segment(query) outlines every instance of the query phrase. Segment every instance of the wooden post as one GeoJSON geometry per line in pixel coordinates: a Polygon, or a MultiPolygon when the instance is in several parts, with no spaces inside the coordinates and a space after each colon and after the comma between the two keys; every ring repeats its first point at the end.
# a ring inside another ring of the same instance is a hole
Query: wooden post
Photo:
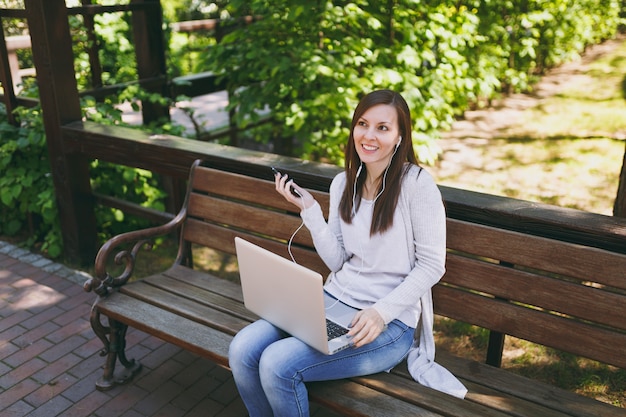
{"type": "MultiPolygon", "coordinates": [[[[143,87],[150,92],[157,93],[164,97],[168,97],[164,37],[162,28],[163,22],[160,0],[131,0],[130,4],[137,3],[147,4],[151,6],[133,12],[132,17],[133,32],[137,65],[138,76],[140,80],[151,80],[147,83],[143,83],[143,87]]],[[[169,107],[147,102],[143,100],[142,107],[143,125],[148,124],[162,118],[169,119],[169,107]]]]}
{"type": "Polygon", "coordinates": [[[17,103],[14,82],[13,84],[12,69],[10,63],[9,53],[7,49],[6,40],[4,33],[4,27],[2,23],[2,19],[0,17],[0,82],[2,85],[4,91],[3,96],[3,101],[6,108],[8,121],[13,124],[17,124],[13,110],[17,107],[17,103]]]}
{"type": "Polygon", "coordinates": [[[93,198],[91,193],[88,158],[77,154],[69,154],[65,151],[61,126],[68,123],[81,120],[82,117],[73,64],[74,60],[65,0],[24,0],[32,43],[33,56],[36,69],[49,157],[59,213],[64,247],[64,255],[68,261],[85,265],[93,263],[97,248],[95,215],[93,198]]]}
{"type": "MultiPolygon", "coordinates": [[[[140,80],[150,80],[146,83],[141,83],[148,92],[156,93],[164,97],[169,97],[166,64],[162,11],[160,0],[131,0],[130,4],[135,3],[149,4],[150,6],[134,12],[132,16],[134,43],[137,62],[138,76],[140,80]]],[[[176,213],[182,207],[186,187],[185,182],[168,177],[162,177],[161,185],[168,195],[166,203],[166,210],[171,213],[176,213]]],[[[170,120],[169,107],[142,100],[142,109],[143,125],[160,120],[170,120]]]]}
{"type": "Polygon", "coordinates": [[[625,148],[623,161],[618,183],[618,188],[616,198],[614,204],[613,215],[617,217],[622,217],[626,218],[626,150],[625,148]]]}
{"type": "MultiPolygon", "coordinates": [[[[99,56],[99,49],[98,40],[95,34],[95,20],[93,15],[85,14],[83,17],[85,26],[87,33],[88,44],[87,51],[89,59],[91,74],[91,88],[103,87],[102,74],[102,67],[99,56]]],[[[87,6],[92,4],[92,0],[81,0],[82,6],[87,6]]]]}

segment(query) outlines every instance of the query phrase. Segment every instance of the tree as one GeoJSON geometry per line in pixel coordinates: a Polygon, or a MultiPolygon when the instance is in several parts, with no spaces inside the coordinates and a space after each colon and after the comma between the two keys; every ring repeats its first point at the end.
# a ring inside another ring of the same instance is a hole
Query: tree
{"type": "Polygon", "coordinates": [[[224,74],[231,87],[231,106],[237,109],[238,125],[246,126],[259,118],[258,109],[270,108],[274,121],[272,135],[276,152],[340,163],[351,114],[361,94],[377,88],[391,88],[401,92],[410,104],[415,122],[414,144],[423,160],[434,160],[437,132],[451,123],[453,119],[470,101],[474,101],[479,90],[494,90],[500,83],[492,77],[484,81],[476,81],[468,57],[480,41],[477,31],[478,20],[474,11],[462,7],[458,9],[450,2],[439,2],[435,5],[405,0],[364,3],[293,0],[270,1],[266,0],[243,1],[235,0],[229,3],[233,10],[244,10],[262,19],[226,36],[222,42],[208,52],[207,65],[211,70],[224,74]]]}
{"type": "Polygon", "coordinates": [[[257,136],[258,141],[273,139],[274,152],[340,163],[351,113],[361,94],[379,88],[390,88],[401,92],[409,103],[414,121],[414,145],[422,161],[433,161],[437,153],[436,139],[439,132],[467,109],[493,98],[502,91],[519,91],[530,87],[534,75],[550,66],[563,62],[589,45],[615,34],[619,23],[620,2],[616,0],[531,0],[523,2],[504,2],[497,0],[442,1],[390,0],[377,2],[310,0],[231,0],[226,9],[234,16],[250,14],[261,19],[232,33],[207,51],[206,68],[222,75],[229,83],[231,109],[236,110],[238,124],[244,128],[259,119],[259,110],[270,109],[273,123],[257,136]]]}

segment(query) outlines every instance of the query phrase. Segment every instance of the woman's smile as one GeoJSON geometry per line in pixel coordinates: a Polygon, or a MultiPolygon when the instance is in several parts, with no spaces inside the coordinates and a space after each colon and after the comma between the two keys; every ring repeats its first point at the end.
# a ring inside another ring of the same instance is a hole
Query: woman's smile
{"type": "Polygon", "coordinates": [[[369,171],[381,171],[386,167],[400,137],[397,112],[393,106],[385,104],[380,104],[372,107],[365,112],[358,121],[353,130],[353,135],[357,152],[362,162],[369,165],[369,171]]]}

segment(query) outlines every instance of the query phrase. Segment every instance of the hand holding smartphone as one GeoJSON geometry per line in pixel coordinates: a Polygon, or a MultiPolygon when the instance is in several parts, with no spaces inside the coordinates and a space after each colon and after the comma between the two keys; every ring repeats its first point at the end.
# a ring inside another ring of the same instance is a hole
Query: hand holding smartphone
{"type": "MultiPolygon", "coordinates": [[[[289,179],[289,178],[287,174],[283,174],[274,167],[271,167],[272,170],[275,175],[279,175],[281,177],[286,176],[288,181],[289,179]]],[[[293,195],[297,197],[302,198],[302,196],[293,186],[289,188],[291,189],[290,190],[293,195]]]]}

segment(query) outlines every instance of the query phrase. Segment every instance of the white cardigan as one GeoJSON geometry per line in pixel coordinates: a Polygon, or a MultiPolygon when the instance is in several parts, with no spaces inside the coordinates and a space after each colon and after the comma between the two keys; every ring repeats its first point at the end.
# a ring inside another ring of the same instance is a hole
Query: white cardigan
{"type": "MultiPolygon", "coordinates": [[[[404,177],[398,204],[406,233],[406,242],[410,259],[411,270],[402,283],[387,295],[373,305],[387,323],[399,317],[408,303],[421,302],[421,316],[415,334],[414,342],[407,358],[410,373],[417,382],[463,399],[467,390],[451,373],[434,361],[435,347],[433,332],[433,321],[434,317],[431,288],[440,280],[445,271],[446,241],[446,216],[440,192],[431,175],[417,166],[411,166],[404,177]]],[[[330,188],[330,203],[328,224],[324,219],[321,208],[318,203],[300,212],[305,224],[310,231],[319,255],[333,273],[341,269],[348,257],[343,245],[339,204],[346,182],[345,172],[335,176],[330,188]]]]}

